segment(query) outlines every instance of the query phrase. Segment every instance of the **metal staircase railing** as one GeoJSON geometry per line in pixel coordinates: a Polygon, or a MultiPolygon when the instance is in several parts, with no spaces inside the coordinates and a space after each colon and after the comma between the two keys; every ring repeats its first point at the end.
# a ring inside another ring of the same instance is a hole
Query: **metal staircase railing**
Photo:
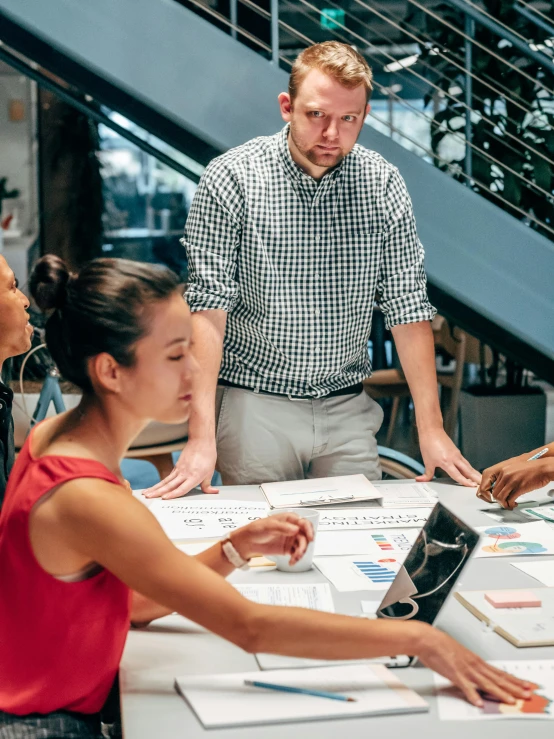
{"type": "MultiPolygon", "coordinates": [[[[407,0],[413,12],[403,19],[362,0],[354,0],[354,6],[377,21],[374,25],[344,8],[339,0],[325,0],[325,10],[314,3],[318,0],[270,1],[269,9],[258,4],[262,0],[231,0],[229,17],[211,7],[208,0],[178,0],[183,4],[209,17],[267,57],[269,61],[288,70],[299,49],[322,39],[320,23],[326,11],[333,38],[356,46],[376,72],[375,89],[397,106],[417,116],[426,128],[431,146],[393,125],[386,125],[398,142],[412,149],[416,147],[419,154],[540,232],[554,240],[553,168],[554,164],[554,22],[531,4],[518,0],[499,19],[467,0],[446,0],[451,9],[446,18],[416,0],[407,0]],[[400,66],[402,74],[421,92],[424,110],[383,82],[383,70],[387,65],[400,66]],[[387,48],[391,37],[399,36],[420,50],[407,60],[400,60],[387,48]],[[254,22],[246,28],[238,24],[241,6],[247,9],[267,27],[260,34],[254,22]],[[465,151],[462,158],[447,157],[440,143],[445,138],[465,151]],[[306,26],[299,30],[282,18],[292,8],[301,15],[306,26]],[[509,25],[510,12],[533,28],[532,37],[509,25]],[[413,20],[416,11],[432,29],[419,27],[413,20]],[[295,47],[289,55],[282,41],[294,38],[295,47]],[[439,38],[448,33],[449,44],[445,45],[439,38]],[[547,109],[552,102],[552,115],[547,109]]],[[[366,123],[377,126],[385,121],[371,111],[366,123]]]]}

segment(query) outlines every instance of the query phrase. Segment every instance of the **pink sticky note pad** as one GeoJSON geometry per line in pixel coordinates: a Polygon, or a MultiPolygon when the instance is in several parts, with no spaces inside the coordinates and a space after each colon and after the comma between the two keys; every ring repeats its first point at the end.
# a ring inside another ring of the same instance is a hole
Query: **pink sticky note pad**
{"type": "Polygon", "coordinates": [[[495,608],[517,608],[540,607],[542,603],[541,599],[531,591],[507,590],[509,591],[493,591],[489,593],[485,593],[485,599],[495,608]]]}

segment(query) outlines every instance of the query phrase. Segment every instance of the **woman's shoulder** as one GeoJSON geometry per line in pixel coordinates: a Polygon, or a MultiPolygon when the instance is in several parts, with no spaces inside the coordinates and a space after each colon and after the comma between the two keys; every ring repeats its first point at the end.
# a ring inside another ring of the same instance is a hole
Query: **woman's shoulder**
{"type": "Polygon", "coordinates": [[[66,422],[69,412],[64,412],[52,418],[48,418],[40,422],[33,427],[27,440],[29,452],[30,456],[34,459],[38,459],[43,456],[48,455],[63,454],[55,448],[59,432],[66,422]]]}

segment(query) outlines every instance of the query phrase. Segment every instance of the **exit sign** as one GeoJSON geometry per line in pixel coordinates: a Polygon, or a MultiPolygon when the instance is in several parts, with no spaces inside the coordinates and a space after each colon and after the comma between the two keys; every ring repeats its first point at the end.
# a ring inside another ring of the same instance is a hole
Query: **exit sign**
{"type": "Polygon", "coordinates": [[[320,25],[322,29],[333,30],[339,29],[345,25],[345,11],[340,9],[331,8],[329,9],[322,9],[320,12],[320,25]]]}

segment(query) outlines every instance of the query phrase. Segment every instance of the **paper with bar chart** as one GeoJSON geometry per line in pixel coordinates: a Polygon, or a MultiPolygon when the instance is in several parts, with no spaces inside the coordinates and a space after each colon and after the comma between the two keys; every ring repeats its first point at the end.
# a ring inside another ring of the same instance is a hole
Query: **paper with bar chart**
{"type": "Polygon", "coordinates": [[[389,556],[366,557],[358,556],[351,557],[318,557],[314,558],[314,564],[339,592],[374,590],[386,591],[393,581],[400,567],[403,557],[389,556]]]}

